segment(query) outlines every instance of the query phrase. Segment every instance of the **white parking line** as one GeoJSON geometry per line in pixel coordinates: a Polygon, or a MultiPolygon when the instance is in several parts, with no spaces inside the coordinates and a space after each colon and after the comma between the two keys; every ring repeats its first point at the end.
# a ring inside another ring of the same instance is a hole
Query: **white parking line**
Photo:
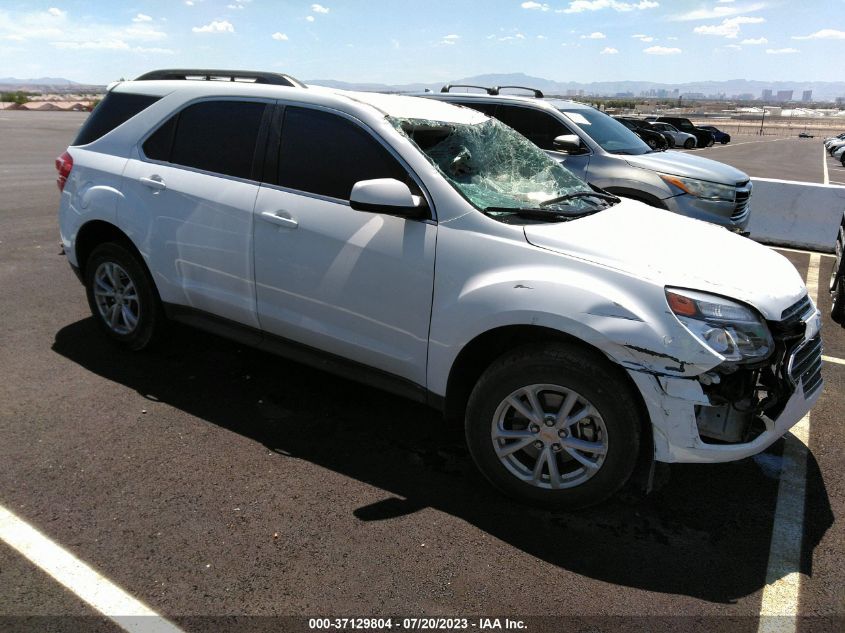
{"type": "Polygon", "coordinates": [[[727,144],[721,145],[723,144],[714,145],[708,148],[696,148],[699,149],[706,149],[711,150],[718,149],[722,149],[739,146],[747,144],[760,143],[768,143],[782,141],[791,139],[787,138],[781,138],[766,140],[760,140],[737,142],[731,142],[727,144]]]}
{"type": "Polygon", "coordinates": [[[827,160],[827,150],[822,145],[823,155],[823,182],[825,185],[829,184],[829,178],[827,160]]]}
{"type": "MultiPolygon", "coordinates": [[[[797,620],[801,580],[800,567],[805,507],[806,473],[810,427],[810,413],[808,412],[786,438],[783,455],[765,585],[762,595],[758,633],[794,633],[797,629],[797,620]]],[[[816,303],[818,297],[819,255],[811,255],[807,276],[807,287],[810,298],[816,303]]]]}
{"type": "Polygon", "coordinates": [[[845,365],[845,359],[842,359],[834,357],[823,355],[822,358],[823,361],[835,364],[844,365],[845,365]]]}
{"type": "Polygon", "coordinates": [[[124,630],[133,633],[184,633],[179,628],[124,591],[1,505],[0,506],[0,539],[95,609],[107,617],[124,630]]]}

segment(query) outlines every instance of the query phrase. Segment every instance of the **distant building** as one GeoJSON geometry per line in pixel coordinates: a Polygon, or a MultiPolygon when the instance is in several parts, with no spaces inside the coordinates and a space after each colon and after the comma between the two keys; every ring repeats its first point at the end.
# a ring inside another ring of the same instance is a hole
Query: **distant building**
{"type": "Polygon", "coordinates": [[[802,102],[811,102],[812,100],[812,90],[804,90],[802,94],[802,102]]]}
{"type": "Polygon", "coordinates": [[[764,89],[763,91],[762,89],[761,100],[764,101],[771,101],[772,99],[772,90],[770,89],[764,89]]]}
{"type": "Polygon", "coordinates": [[[779,90],[776,95],[776,100],[782,102],[792,101],[793,95],[793,90],[779,90]]]}
{"type": "Polygon", "coordinates": [[[750,101],[754,100],[754,95],[751,93],[741,93],[743,94],[736,95],[735,98],[736,100],[745,101],[750,101]]]}
{"type": "Polygon", "coordinates": [[[836,105],[845,105],[845,97],[836,97],[836,105]]]}

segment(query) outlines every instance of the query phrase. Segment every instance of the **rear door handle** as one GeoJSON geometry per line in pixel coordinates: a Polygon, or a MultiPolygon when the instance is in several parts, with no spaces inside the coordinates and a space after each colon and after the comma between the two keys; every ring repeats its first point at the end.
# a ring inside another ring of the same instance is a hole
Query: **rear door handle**
{"type": "Polygon", "coordinates": [[[154,175],[150,177],[142,177],[138,180],[144,185],[151,189],[160,191],[166,189],[166,185],[161,177],[157,175],[154,175]]]}
{"type": "Polygon", "coordinates": [[[290,217],[286,212],[282,211],[272,212],[266,211],[261,213],[262,218],[267,221],[289,229],[294,229],[298,228],[298,221],[294,218],[290,217]]]}

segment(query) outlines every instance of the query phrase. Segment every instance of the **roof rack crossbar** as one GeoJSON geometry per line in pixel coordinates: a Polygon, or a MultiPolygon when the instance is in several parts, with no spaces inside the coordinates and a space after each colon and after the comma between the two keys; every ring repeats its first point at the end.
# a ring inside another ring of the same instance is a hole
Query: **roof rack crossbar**
{"type": "Polygon", "coordinates": [[[286,74],[269,72],[216,69],[162,69],[148,72],[136,78],[136,81],[167,80],[204,80],[208,81],[215,80],[226,80],[232,82],[241,80],[256,83],[305,88],[304,84],[298,80],[286,74]]]}
{"type": "Polygon", "coordinates": [[[445,84],[441,89],[441,93],[448,93],[453,88],[474,88],[483,90],[489,95],[494,95],[498,94],[496,87],[487,87],[478,85],[466,84],[445,84]]]}
{"type": "Polygon", "coordinates": [[[544,98],[544,95],[541,90],[532,88],[530,87],[514,85],[504,85],[493,87],[497,94],[503,89],[517,89],[526,90],[532,92],[537,99],[544,98]]]}

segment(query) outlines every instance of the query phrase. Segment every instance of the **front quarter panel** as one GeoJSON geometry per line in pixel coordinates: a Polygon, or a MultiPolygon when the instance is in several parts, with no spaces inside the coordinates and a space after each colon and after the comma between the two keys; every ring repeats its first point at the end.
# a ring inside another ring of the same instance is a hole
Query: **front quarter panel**
{"type": "Polygon", "coordinates": [[[469,214],[456,222],[441,226],[438,235],[435,287],[429,348],[428,386],[434,394],[445,395],[449,372],[462,348],[479,335],[500,327],[512,325],[545,327],[570,335],[600,350],[612,360],[631,371],[683,377],[697,375],[717,365],[722,359],[698,343],[669,312],[662,287],[606,267],[532,246],[525,239],[520,226],[503,225],[480,214],[469,214]],[[498,225],[475,231],[471,225],[478,223],[498,225]]]}

